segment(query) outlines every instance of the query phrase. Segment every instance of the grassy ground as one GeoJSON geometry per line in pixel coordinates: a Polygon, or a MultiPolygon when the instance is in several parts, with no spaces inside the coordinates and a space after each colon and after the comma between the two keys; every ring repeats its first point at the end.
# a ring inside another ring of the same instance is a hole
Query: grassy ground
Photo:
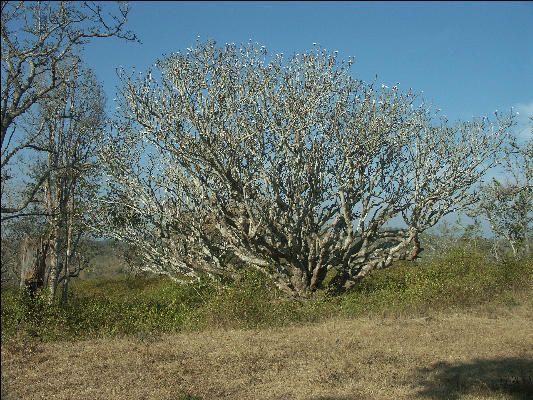
{"type": "Polygon", "coordinates": [[[13,341],[2,346],[2,391],[11,399],[289,399],[410,399],[417,398],[450,399],[526,399],[533,395],[533,303],[529,297],[521,306],[490,308],[483,307],[466,313],[431,313],[415,318],[385,317],[333,318],[325,322],[259,330],[217,329],[194,333],[162,334],[139,337],[93,339],[79,342],[34,343],[28,347],[13,341]]]}
{"type": "Polygon", "coordinates": [[[533,399],[533,265],[531,261],[489,264],[482,255],[458,249],[419,266],[401,265],[366,278],[351,292],[341,296],[328,295],[326,289],[303,303],[284,298],[260,275],[248,271],[228,288],[204,282],[184,288],[162,279],[85,281],[75,286],[68,306],[45,307],[43,301],[31,302],[16,291],[2,289],[2,397],[10,399],[220,399],[379,399],[383,398],[484,399],[533,399]]]}

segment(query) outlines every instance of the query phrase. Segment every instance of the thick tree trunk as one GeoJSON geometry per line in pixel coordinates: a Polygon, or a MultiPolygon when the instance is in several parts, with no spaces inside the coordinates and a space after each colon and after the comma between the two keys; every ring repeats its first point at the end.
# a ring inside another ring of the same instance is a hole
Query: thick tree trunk
{"type": "Polygon", "coordinates": [[[35,239],[25,238],[22,243],[21,247],[20,258],[21,272],[20,287],[30,294],[31,297],[33,298],[38,290],[44,286],[46,266],[46,261],[48,250],[48,244],[41,238],[35,239]]]}
{"type": "Polygon", "coordinates": [[[310,280],[308,275],[302,270],[297,268],[293,268],[293,273],[290,279],[290,284],[291,288],[295,293],[297,297],[306,298],[310,293],[310,280]]]}
{"type": "Polygon", "coordinates": [[[327,274],[327,269],[324,265],[319,265],[314,268],[310,283],[310,287],[309,288],[311,292],[321,287],[322,283],[324,280],[327,274]]]}

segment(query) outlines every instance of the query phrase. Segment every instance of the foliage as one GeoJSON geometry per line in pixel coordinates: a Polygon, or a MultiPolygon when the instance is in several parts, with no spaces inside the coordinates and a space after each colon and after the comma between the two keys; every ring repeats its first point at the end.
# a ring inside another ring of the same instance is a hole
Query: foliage
{"type": "Polygon", "coordinates": [[[531,118],[531,132],[532,138],[523,146],[514,143],[512,152],[507,155],[506,164],[506,174],[504,182],[493,177],[492,182],[481,186],[480,201],[473,206],[471,216],[485,218],[489,223],[495,238],[493,249],[494,255],[498,258],[503,251],[499,242],[502,238],[511,249],[513,256],[518,257],[529,254],[531,250],[530,243],[532,239],[533,223],[533,118],[531,118]]]}
{"type": "Polygon", "coordinates": [[[112,280],[92,280],[73,284],[69,303],[47,306],[45,291],[33,301],[16,289],[2,288],[2,337],[28,336],[42,340],[79,340],[84,338],[129,335],[143,336],[163,333],[214,328],[258,328],[324,320],[333,316],[355,317],[371,314],[397,313],[401,314],[454,308],[464,309],[485,303],[507,303],[519,292],[533,289],[533,259],[516,260],[508,259],[498,263],[487,262],[486,255],[462,248],[456,248],[451,252],[436,257],[419,266],[404,262],[391,269],[377,271],[358,282],[352,290],[342,295],[336,295],[326,288],[317,292],[308,299],[301,301],[287,296],[276,288],[268,277],[253,269],[242,271],[238,278],[229,284],[204,280],[188,285],[180,285],[168,279],[156,278],[112,280]]]}
{"type": "Polygon", "coordinates": [[[345,306],[348,313],[356,311],[371,310],[375,312],[398,312],[406,309],[419,310],[455,308],[467,308],[474,305],[492,300],[504,294],[508,290],[516,290],[529,287],[532,282],[531,260],[520,262],[506,260],[499,263],[487,262],[485,255],[457,247],[448,253],[436,257],[420,266],[404,264],[376,275],[373,279],[361,281],[354,291],[345,297],[345,306]]]}
{"type": "Polygon", "coordinates": [[[27,210],[51,170],[47,168],[41,171],[32,185],[28,185],[22,198],[16,203],[6,202],[6,182],[12,178],[10,170],[16,155],[20,155],[23,150],[34,151],[38,154],[50,150],[41,146],[36,141],[44,135],[42,129],[33,129],[25,135],[21,134],[26,122],[32,122],[35,113],[35,105],[39,102],[46,102],[57,96],[56,89],[67,86],[72,73],[80,69],[81,62],[80,51],[84,44],[94,38],[118,37],[128,40],[136,40],[134,33],[123,31],[129,11],[129,6],[121,1],[118,5],[118,10],[112,11],[104,4],[92,2],[65,2],[45,1],[41,2],[9,1],[1,1],[1,56],[2,82],[1,117],[2,219],[8,219],[28,214],[27,210]],[[70,71],[60,73],[60,69],[68,67],[70,71]]]}

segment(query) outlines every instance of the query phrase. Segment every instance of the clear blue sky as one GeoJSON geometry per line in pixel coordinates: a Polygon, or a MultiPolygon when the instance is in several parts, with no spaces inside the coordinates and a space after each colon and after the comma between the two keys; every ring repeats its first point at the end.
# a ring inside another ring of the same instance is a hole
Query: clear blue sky
{"type": "MultiPolygon", "coordinates": [[[[492,116],[495,110],[508,111],[511,107],[520,112],[516,132],[524,139],[529,137],[528,116],[533,116],[533,2],[166,2],[139,2],[131,2],[129,26],[138,36],[142,44],[110,39],[95,41],[85,49],[86,60],[103,83],[109,99],[109,110],[114,109],[113,100],[118,82],[115,70],[122,65],[129,73],[134,66],[137,71],[143,71],[164,55],[195,45],[198,36],[215,40],[222,45],[227,42],[246,43],[250,38],[274,53],[282,52],[287,55],[309,51],[314,41],[329,50],[338,50],[341,58],[356,57],[352,72],[356,78],[371,81],[378,74],[378,81],[391,86],[400,81],[400,89],[420,91],[452,121],[459,119],[468,120],[475,116],[492,116]]],[[[456,216],[449,216],[446,220],[454,221],[456,216]]]]}
{"type": "Polygon", "coordinates": [[[508,110],[513,107],[520,112],[519,131],[527,130],[527,115],[533,115],[533,2],[157,2],[133,1],[128,26],[137,34],[142,44],[110,39],[97,40],[86,47],[85,58],[88,66],[92,67],[104,85],[112,109],[117,83],[116,68],[122,66],[129,72],[134,66],[137,71],[144,70],[162,56],[194,45],[199,34],[202,40],[209,38],[223,44],[227,42],[244,43],[251,39],[267,47],[270,52],[289,54],[311,50],[313,41],[330,50],[338,50],[341,57],[355,56],[356,60],[352,70],[357,79],[372,80],[377,73],[379,81],[389,85],[400,81],[400,88],[420,91],[451,120],[470,119],[474,116],[491,115],[496,110],[508,110]]]}

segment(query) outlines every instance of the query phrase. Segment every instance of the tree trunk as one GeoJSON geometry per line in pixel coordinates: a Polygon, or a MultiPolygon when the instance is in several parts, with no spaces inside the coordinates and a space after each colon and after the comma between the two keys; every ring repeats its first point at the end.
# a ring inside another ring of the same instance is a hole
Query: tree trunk
{"type": "Polygon", "coordinates": [[[64,280],[62,294],[62,302],[66,303],[68,295],[68,290],[70,278],[70,268],[71,248],[72,226],[73,222],[74,204],[74,193],[73,188],[70,189],[68,210],[67,212],[69,216],[68,221],[66,225],[66,252],[64,262],[64,280]]]}
{"type": "Polygon", "coordinates": [[[528,228],[527,213],[522,219],[523,223],[524,235],[524,255],[527,256],[530,254],[529,232],[528,228]]]}
{"type": "Polygon", "coordinates": [[[309,295],[310,280],[304,270],[294,267],[293,268],[293,272],[290,281],[292,288],[298,297],[305,298],[309,295]]]}
{"type": "Polygon", "coordinates": [[[24,289],[33,298],[38,290],[44,286],[44,279],[46,267],[46,261],[48,250],[48,245],[43,240],[41,236],[37,239],[25,238],[21,245],[20,259],[21,271],[20,287],[24,289]]]}
{"type": "Polygon", "coordinates": [[[48,303],[51,304],[54,302],[55,295],[57,287],[58,277],[58,254],[57,233],[57,229],[54,229],[54,232],[50,239],[50,260],[48,270],[49,270],[48,281],[48,287],[49,291],[48,296],[48,303]]]}

